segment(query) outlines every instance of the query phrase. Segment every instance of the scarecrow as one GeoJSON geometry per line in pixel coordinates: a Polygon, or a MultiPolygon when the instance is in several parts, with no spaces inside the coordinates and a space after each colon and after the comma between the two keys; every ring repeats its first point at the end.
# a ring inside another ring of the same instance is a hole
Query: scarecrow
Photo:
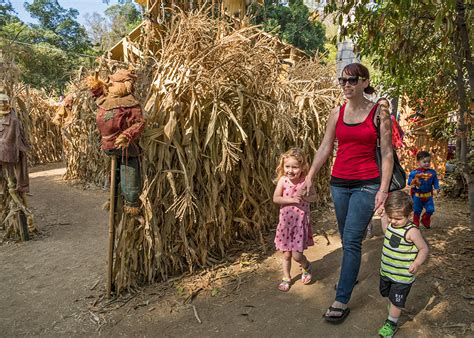
{"type": "Polygon", "coordinates": [[[32,224],[32,215],[27,206],[25,194],[29,191],[29,182],[26,153],[29,147],[22,125],[15,111],[10,106],[8,95],[0,92],[0,175],[6,179],[8,188],[8,192],[11,197],[15,207],[20,211],[21,230],[20,228],[22,240],[29,240],[28,228],[27,223],[32,224]]]}
{"type": "Polygon", "coordinates": [[[132,215],[138,215],[140,210],[139,205],[139,197],[141,190],[141,180],[139,162],[140,149],[138,144],[138,140],[144,128],[145,123],[141,108],[139,103],[132,94],[134,84],[136,77],[131,70],[120,69],[110,76],[108,85],[94,77],[88,77],[87,82],[98,107],[96,118],[97,127],[101,135],[101,148],[108,155],[117,159],[116,172],[124,201],[123,212],[132,215]]]}
{"type": "Polygon", "coordinates": [[[73,122],[73,116],[72,110],[74,98],[73,94],[68,94],[60,103],[56,112],[56,114],[52,121],[55,125],[62,127],[62,126],[66,127],[73,122]]]}

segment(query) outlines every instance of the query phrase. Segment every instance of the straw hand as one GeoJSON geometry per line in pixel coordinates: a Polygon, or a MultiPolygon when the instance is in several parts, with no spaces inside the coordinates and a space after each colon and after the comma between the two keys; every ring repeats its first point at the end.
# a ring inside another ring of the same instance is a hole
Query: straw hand
{"type": "Polygon", "coordinates": [[[128,147],[129,143],[129,141],[127,137],[125,135],[121,134],[116,138],[114,145],[117,148],[124,148],[128,147]]]}

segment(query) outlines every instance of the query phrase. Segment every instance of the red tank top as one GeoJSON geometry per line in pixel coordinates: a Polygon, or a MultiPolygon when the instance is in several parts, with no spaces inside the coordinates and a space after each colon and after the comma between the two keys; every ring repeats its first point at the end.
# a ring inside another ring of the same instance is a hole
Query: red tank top
{"type": "Polygon", "coordinates": [[[367,117],[363,122],[359,124],[351,125],[344,123],[344,113],[346,104],[343,104],[340,109],[338,120],[336,126],[336,138],[338,142],[338,147],[335,162],[332,171],[332,176],[336,178],[351,180],[367,180],[379,177],[379,170],[376,161],[376,155],[375,151],[376,147],[377,137],[374,121],[374,115],[377,109],[377,104],[372,108],[367,117]]]}

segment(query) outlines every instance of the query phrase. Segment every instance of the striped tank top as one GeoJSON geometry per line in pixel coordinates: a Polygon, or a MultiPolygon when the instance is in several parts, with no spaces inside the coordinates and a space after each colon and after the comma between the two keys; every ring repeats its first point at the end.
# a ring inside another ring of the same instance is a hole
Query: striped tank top
{"type": "Polygon", "coordinates": [[[406,284],[410,284],[414,282],[415,276],[407,270],[413,262],[418,254],[418,249],[413,242],[408,242],[406,239],[406,233],[412,228],[416,226],[412,223],[409,223],[401,228],[395,228],[390,224],[386,230],[383,244],[380,275],[386,277],[395,282],[406,284]]]}

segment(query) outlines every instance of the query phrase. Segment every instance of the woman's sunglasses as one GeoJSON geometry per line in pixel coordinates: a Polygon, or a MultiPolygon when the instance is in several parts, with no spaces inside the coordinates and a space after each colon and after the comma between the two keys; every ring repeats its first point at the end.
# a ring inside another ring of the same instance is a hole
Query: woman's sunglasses
{"type": "Polygon", "coordinates": [[[338,81],[341,86],[345,86],[348,83],[353,86],[357,85],[358,81],[361,80],[366,80],[366,78],[357,76],[351,76],[347,78],[342,77],[338,78],[338,81]]]}

